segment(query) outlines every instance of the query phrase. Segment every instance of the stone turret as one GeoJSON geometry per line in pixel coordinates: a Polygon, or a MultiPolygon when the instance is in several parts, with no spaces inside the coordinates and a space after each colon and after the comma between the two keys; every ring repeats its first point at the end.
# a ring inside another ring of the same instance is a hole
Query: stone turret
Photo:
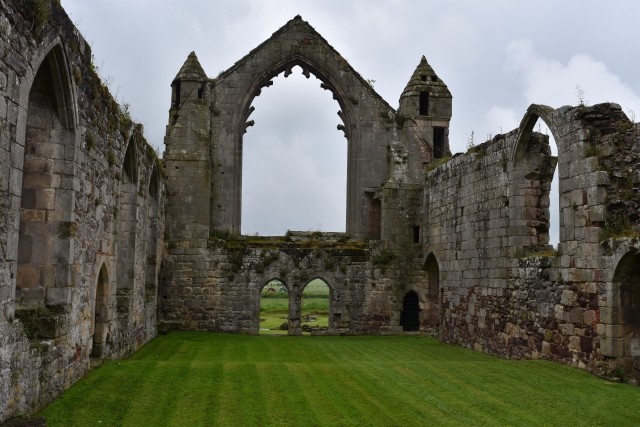
{"type": "Polygon", "coordinates": [[[422,163],[428,163],[431,159],[446,157],[451,155],[448,138],[449,125],[452,113],[452,96],[446,85],[437,75],[424,56],[421,60],[400,97],[399,104],[399,111],[408,118],[407,135],[408,139],[419,143],[422,163]]]}
{"type": "Polygon", "coordinates": [[[164,156],[167,174],[167,190],[169,207],[167,228],[173,242],[191,240],[197,245],[204,245],[208,236],[210,218],[211,178],[211,164],[209,152],[210,140],[211,114],[209,106],[211,97],[211,82],[207,77],[194,52],[191,52],[172,83],[172,94],[169,118],[165,139],[166,150],[164,156]]]}
{"type": "Polygon", "coordinates": [[[204,98],[204,87],[208,79],[202,67],[197,58],[196,53],[192,51],[171,84],[172,90],[172,109],[179,109],[183,101],[195,93],[199,100],[204,98]]]}

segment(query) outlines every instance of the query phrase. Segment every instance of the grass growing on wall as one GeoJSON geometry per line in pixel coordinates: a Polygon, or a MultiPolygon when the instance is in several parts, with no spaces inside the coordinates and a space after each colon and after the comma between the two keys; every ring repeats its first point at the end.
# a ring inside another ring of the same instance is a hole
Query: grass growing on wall
{"type": "Polygon", "coordinates": [[[128,360],[109,362],[85,377],[39,414],[48,417],[49,427],[98,426],[410,426],[512,425],[633,426],[640,420],[640,388],[601,380],[578,370],[545,361],[507,361],[421,337],[288,337],[227,335],[193,332],[173,332],[153,340],[128,360]]]}

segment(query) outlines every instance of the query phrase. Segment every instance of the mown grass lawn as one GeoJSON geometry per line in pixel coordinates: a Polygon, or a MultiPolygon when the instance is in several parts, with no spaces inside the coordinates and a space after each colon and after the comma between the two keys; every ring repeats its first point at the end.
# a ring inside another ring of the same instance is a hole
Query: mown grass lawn
{"type": "Polygon", "coordinates": [[[317,426],[470,426],[474,425],[561,426],[640,426],[640,388],[601,380],[578,370],[543,361],[507,361],[421,337],[296,337],[227,335],[192,332],[173,332],[155,339],[127,360],[109,362],[88,375],[41,412],[51,426],[317,426]]]}

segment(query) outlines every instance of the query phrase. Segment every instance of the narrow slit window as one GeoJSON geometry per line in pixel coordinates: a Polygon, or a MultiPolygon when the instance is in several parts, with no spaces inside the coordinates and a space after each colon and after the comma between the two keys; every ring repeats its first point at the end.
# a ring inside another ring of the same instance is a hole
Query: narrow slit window
{"type": "Polygon", "coordinates": [[[420,93],[419,110],[419,115],[423,115],[425,116],[429,115],[429,92],[425,91],[421,91],[420,93]]]}
{"type": "Polygon", "coordinates": [[[420,243],[420,226],[414,226],[412,227],[413,231],[413,243],[420,243]]]}
{"type": "Polygon", "coordinates": [[[197,93],[198,99],[203,99],[204,88],[199,88],[197,93]]]}
{"type": "Polygon", "coordinates": [[[180,100],[181,96],[180,89],[180,81],[177,81],[175,82],[174,83],[175,97],[174,102],[174,106],[177,110],[180,106],[180,100]]]}
{"type": "Polygon", "coordinates": [[[434,127],[433,132],[434,132],[433,136],[434,148],[434,158],[437,159],[442,158],[444,154],[445,127],[434,127]]]}

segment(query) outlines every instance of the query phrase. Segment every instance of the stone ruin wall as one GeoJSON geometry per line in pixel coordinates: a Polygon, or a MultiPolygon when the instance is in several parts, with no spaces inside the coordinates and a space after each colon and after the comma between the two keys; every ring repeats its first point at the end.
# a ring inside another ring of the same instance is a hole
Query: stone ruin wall
{"type": "Polygon", "coordinates": [[[156,335],[156,278],[163,250],[164,204],[163,168],[152,148],[145,141],[142,130],[116,102],[96,72],[89,46],[57,2],[50,2],[49,13],[38,14],[32,2],[10,0],[0,3],[0,307],[0,422],[17,413],[28,413],[43,407],[89,371],[91,358],[123,358],[156,335]]]}
{"type": "Polygon", "coordinates": [[[440,82],[442,117],[427,120],[414,113],[422,73],[434,73],[425,60],[411,78],[418,85],[404,91],[400,111],[393,110],[309,25],[297,18],[215,80],[198,73],[186,75],[177,100],[175,83],[167,135],[167,232],[165,228],[164,168],[126,111],[119,107],[96,73],[89,47],[55,1],[46,20],[37,17],[31,2],[0,2],[0,394],[0,419],[41,408],[89,371],[90,359],[125,357],[153,337],[157,328],[258,334],[260,289],[272,279],[280,279],[289,291],[289,334],[299,335],[302,289],[314,278],[322,278],[330,288],[330,334],[400,334],[404,297],[412,290],[419,297],[419,331],[448,343],[507,358],[543,358],[584,369],[597,375],[637,384],[640,379],[640,322],[628,315],[640,306],[640,161],[640,129],[614,104],[553,108],[531,105],[519,128],[433,166],[433,144],[425,136],[435,126],[448,126],[451,97],[440,82]],[[242,135],[249,125],[250,100],[292,63],[302,65],[305,73],[316,73],[340,103],[343,130],[350,145],[350,236],[342,233],[291,233],[284,237],[238,236],[240,162],[242,135]],[[550,182],[557,162],[560,181],[560,244],[557,250],[548,245],[550,182]],[[547,123],[558,146],[558,159],[552,157],[546,136],[532,131],[538,119],[547,123]]]}
{"type": "Polygon", "coordinates": [[[518,130],[496,137],[427,174],[425,189],[425,253],[434,253],[440,264],[443,313],[440,340],[506,358],[544,358],[583,369],[604,377],[622,376],[636,385],[640,377],[640,354],[637,335],[622,325],[620,284],[613,283],[618,264],[625,254],[636,252],[639,244],[636,234],[638,205],[635,179],[639,174],[637,125],[629,121],[617,104],[603,104],[592,107],[565,107],[555,110],[532,105],[518,130]],[[560,243],[557,251],[548,245],[549,191],[555,158],[551,157],[546,136],[530,132],[539,116],[549,125],[557,143],[560,186],[560,243]],[[631,226],[611,240],[606,239],[610,225],[606,220],[623,211],[631,226]],[[612,373],[621,366],[625,373],[612,373]]]}

